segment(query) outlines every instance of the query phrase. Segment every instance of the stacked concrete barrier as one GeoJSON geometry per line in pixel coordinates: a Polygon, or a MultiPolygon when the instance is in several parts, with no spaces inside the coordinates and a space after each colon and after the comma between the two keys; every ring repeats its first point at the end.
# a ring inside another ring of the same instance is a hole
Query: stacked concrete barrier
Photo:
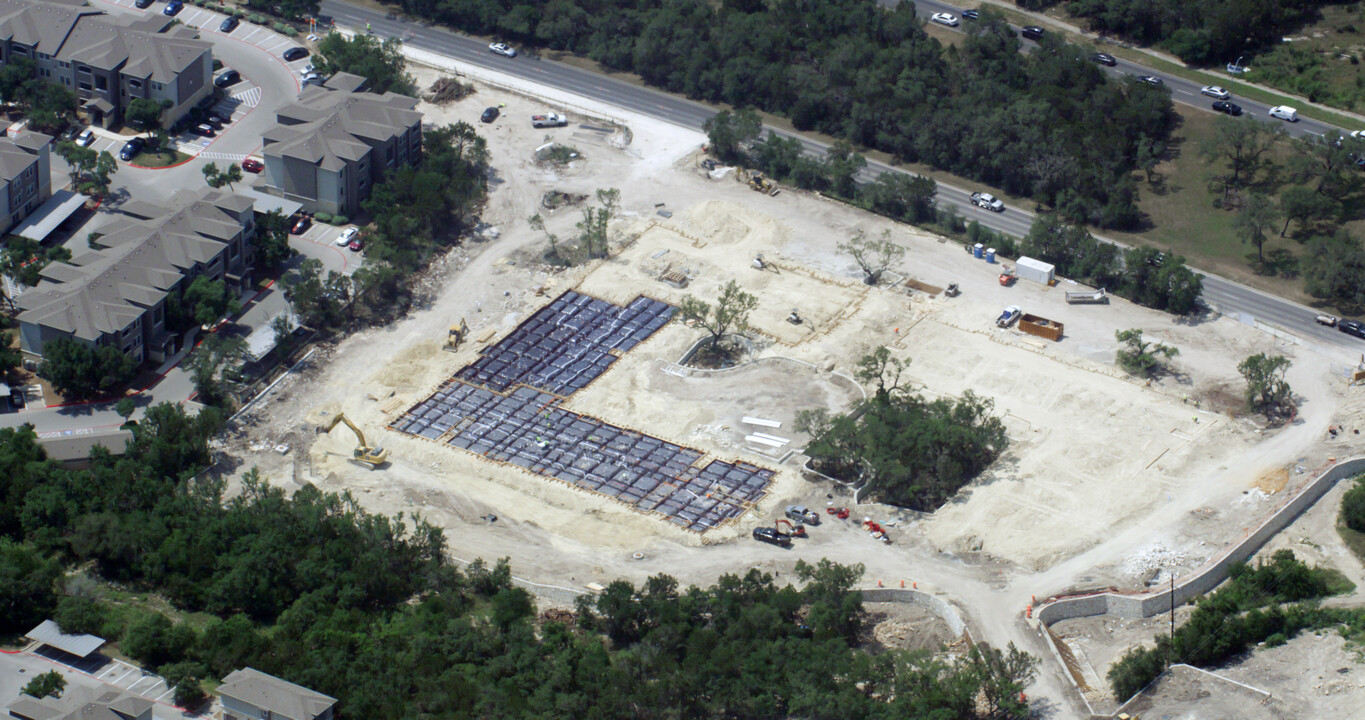
{"type": "Polygon", "coordinates": [[[1293,498],[1220,556],[1202,567],[1192,575],[1180,580],[1174,589],[1174,599],[1170,589],[1150,594],[1101,593],[1057,599],[1038,609],[1035,617],[1046,626],[1067,619],[1105,614],[1132,619],[1146,618],[1169,610],[1173,604],[1182,604],[1197,596],[1210,592],[1225,580],[1230,566],[1247,560],[1271,538],[1292,523],[1294,519],[1318,500],[1339,481],[1365,472],[1365,458],[1354,458],[1334,465],[1307,485],[1293,498]]]}

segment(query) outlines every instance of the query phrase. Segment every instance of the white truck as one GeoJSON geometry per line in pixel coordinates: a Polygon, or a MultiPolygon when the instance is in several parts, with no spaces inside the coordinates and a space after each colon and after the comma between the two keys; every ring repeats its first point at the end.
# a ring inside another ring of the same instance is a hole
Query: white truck
{"type": "Polygon", "coordinates": [[[537,128],[560,127],[566,126],[568,122],[566,117],[557,113],[544,113],[546,114],[532,115],[532,121],[533,127],[537,128]]]}

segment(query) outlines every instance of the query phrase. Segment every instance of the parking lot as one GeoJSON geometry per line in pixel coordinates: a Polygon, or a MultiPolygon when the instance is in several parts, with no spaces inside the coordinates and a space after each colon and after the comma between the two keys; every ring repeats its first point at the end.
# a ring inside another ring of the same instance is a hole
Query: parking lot
{"type": "MultiPolygon", "coordinates": [[[[65,656],[66,661],[58,657],[59,653],[22,652],[0,653],[0,706],[7,705],[20,695],[23,687],[37,675],[54,670],[62,674],[70,688],[84,688],[95,690],[105,685],[111,685],[152,701],[168,706],[172,703],[173,691],[160,676],[146,672],[124,661],[112,659],[96,653],[81,661],[71,656],[65,656]]],[[[174,712],[171,707],[156,707],[153,712],[157,716],[172,717],[174,712]]]]}
{"type": "Polygon", "coordinates": [[[303,256],[320,260],[326,271],[335,270],[350,277],[363,263],[363,252],[352,251],[348,248],[337,245],[336,241],[349,226],[339,227],[316,222],[301,235],[291,235],[291,246],[303,256]]]}

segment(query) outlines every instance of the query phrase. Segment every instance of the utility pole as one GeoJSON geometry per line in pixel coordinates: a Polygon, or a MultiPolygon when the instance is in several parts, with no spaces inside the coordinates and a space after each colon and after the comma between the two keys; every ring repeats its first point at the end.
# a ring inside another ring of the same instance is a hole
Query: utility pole
{"type": "Polygon", "coordinates": [[[1170,642],[1168,652],[1168,660],[1167,667],[1169,668],[1172,664],[1174,649],[1174,637],[1175,623],[1174,612],[1175,608],[1174,589],[1174,575],[1172,571],[1170,579],[1170,642]]]}

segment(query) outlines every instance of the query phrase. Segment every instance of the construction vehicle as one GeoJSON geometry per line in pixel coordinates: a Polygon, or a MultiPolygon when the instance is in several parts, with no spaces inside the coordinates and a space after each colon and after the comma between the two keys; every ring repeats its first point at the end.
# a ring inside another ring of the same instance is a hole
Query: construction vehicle
{"type": "Polygon", "coordinates": [[[805,525],[798,523],[794,523],[784,518],[778,518],[775,522],[774,531],[780,535],[796,538],[808,538],[805,525]],[[788,528],[784,533],[783,529],[783,524],[788,528]]]}
{"type": "Polygon", "coordinates": [[[801,505],[790,505],[785,508],[785,513],[786,517],[793,521],[810,525],[818,525],[820,521],[818,514],[801,505]]]}
{"type": "Polygon", "coordinates": [[[1002,268],[1002,272],[999,274],[998,279],[1001,286],[1009,287],[1015,282],[1016,278],[1015,270],[1012,268],[1007,266],[1002,268]]]}
{"type": "Polygon", "coordinates": [[[449,352],[456,352],[463,340],[468,335],[468,325],[463,317],[459,325],[451,325],[448,334],[446,341],[442,349],[449,352]]]}
{"type": "Polygon", "coordinates": [[[960,293],[959,284],[955,282],[949,284],[943,293],[948,297],[957,297],[960,293]]]}
{"type": "Polygon", "coordinates": [[[361,430],[342,413],[337,413],[328,423],[317,427],[317,432],[321,434],[330,433],[338,424],[343,423],[354,432],[359,443],[353,452],[352,461],[373,469],[380,467],[387,462],[388,452],[381,448],[369,446],[361,430]]]}
{"type": "Polygon", "coordinates": [[[777,184],[773,181],[764,177],[763,173],[755,172],[743,177],[751,189],[762,192],[770,196],[778,194],[779,190],[777,184]]]}

